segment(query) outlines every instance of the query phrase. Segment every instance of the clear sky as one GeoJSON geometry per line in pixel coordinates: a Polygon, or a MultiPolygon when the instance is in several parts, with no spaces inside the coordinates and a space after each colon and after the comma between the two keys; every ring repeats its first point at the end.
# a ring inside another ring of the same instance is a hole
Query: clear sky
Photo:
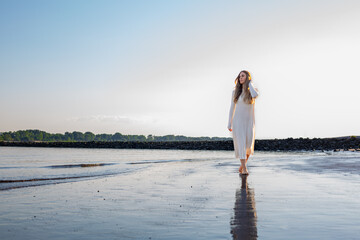
{"type": "Polygon", "coordinates": [[[41,0],[0,0],[0,132],[30,129],[38,129],[53,133],[69,131],[154,135],[219,136],[230,137],[227,127],[228,116],[234,80],[240,70],[245,69],[252,73],[253,83],[261,91],[255,106],[256,122],[256,138],[325,137],[360,135],[360,75],[359,71],[360,53],[360,1],[307,0],[291,1],[239,1],[217,0],[139,1],[41,0]]]}

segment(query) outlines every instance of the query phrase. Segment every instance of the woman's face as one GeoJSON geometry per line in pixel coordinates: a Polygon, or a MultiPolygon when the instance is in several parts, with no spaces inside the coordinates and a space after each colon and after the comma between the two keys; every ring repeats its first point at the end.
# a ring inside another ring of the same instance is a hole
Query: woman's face
{"type": "Polygon", "coordinates": [[[239,77],[240,83],[240,84],[244,84],[246,80],[246,74],[243,72],[241,72],[239,77]]]}

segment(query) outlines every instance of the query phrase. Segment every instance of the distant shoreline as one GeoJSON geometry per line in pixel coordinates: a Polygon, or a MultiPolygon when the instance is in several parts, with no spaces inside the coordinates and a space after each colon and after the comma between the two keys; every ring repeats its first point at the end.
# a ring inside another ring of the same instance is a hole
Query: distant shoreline
{"type": "MultiPolygon", "coordinates": [[[[186,150],[233,150],[233,140],[225,140],[223,141],[124,141],[110,141],[66,142],[59,141],[57,142],[44,142],[40,141],[26,142],[4,141],[0,141],[0,146],[34,147],[47,147],[70,148],[104,148],[127,149],[163,149],[186,150]]],[[[352,136],[350,137],[324,138],[315,138],[311,139],[307,138],[292,138],[282,139],[260,140],[255,140],[255,150],[262,151],[314,151],[318,150],[329,151],[355,151],[360,152],[360,137],[352,136]]]]}

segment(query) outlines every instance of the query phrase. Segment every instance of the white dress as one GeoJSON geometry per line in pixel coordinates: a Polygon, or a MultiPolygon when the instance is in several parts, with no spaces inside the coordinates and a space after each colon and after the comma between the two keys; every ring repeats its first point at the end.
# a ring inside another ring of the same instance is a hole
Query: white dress
{"type": "MultiPolygon", "coordinates": [[[[235,90],[232,91],[231,105],[229,113],[228,128],[232,129],[233,140],[235,153],[235,157],[241,159],[246,159],[246,155],[254,154],[255,130],[255,123],[254,104],[248,104],[243,101],[244,91],[240,96],[236,104],[233,102],[235,90]]],[[[250,93],[253,98],[258,97],[258,91],[254,87],[250,80],[249,87],[250,93]]]]}

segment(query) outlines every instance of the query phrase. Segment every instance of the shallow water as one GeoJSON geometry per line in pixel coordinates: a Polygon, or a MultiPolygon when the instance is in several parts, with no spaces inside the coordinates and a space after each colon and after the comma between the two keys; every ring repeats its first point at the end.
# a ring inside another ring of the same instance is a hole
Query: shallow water
{"type": "Polygon", "coordinates": [[[237,171],[239,164],[231,151],[140,150],[110,149],[79,149],[0,147],[0,227],[1,239],[22,239],[26,238],[41,239],[159,239],[357,239],[360,219],[360,173],[360,154],[348,152],[256,152],[247,163],[251,174],[247,177],[239,177],[237,171]]]}
{"type": "MultiPolygon", "coordinates": [[[[161,163],[187,162],[202,161],[216,162],[219,166],[224,165],[239,165],[234,159],[232,152],[226,151],[195,151],[173,150],[144,150],[110,149],[80,149],[58,148],[32,148],[10,147],[0,147],[0,190],[4,190],[13,188],[82,180],[83,178],[100,177],[112,175],[123,174],[149,167],[154,164],[161,163]]],[[[289,170],[324,174],[329,173],[337,173],[345,175],[349,174],[356,175],[360,174],[360,154],[351,152],[257,152],[250,164],[253,167],[265,167],[275,169],[281,168],[289,170]]]]}
{"type": "Polygon", "coordinates": [[[0,147],[0,190],[5,190],[15,188],[75,181],[96,177],[102,177],[112,175],[124,174],[143,169],[149,167],[154,164],[161,163],[183,162],[204,161],[214,161],[229,158],[228,152],[220,152],[212,151],[210,155],[203,151],[163,150],[101,149],[80,149],[56,148],[0,147]]]}

